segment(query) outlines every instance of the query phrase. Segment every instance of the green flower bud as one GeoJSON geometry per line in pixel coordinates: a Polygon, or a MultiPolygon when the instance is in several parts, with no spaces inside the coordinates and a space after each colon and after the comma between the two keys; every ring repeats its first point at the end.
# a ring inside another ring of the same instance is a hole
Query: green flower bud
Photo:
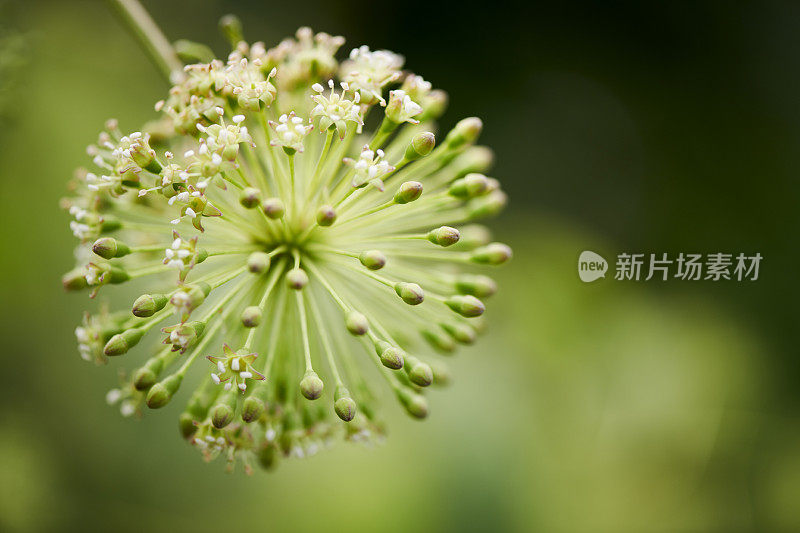
{"type": "Polygon", "coordinates": [[[448,353],[454,351],[455,347],[455,343],[453,339],[442,331],[431,329],[425,329],[421,331],[423,337],[432,347],[438,351],[448,353]]]}
{"type": "Polygon", "coordinates": [[[286,281],[289,288],[296,290],[301,290],[307,285],[308,281],[308,277],[305,271],[298,267],[292,269],[287,272],[286,277],[286,281]]]}
{"type": "Polygon", "coordinates": [[[337,214],[333,207],[329,205],[323,205],[318,209],[316,216],[316,220],[319,226],[327,227],[333,224],[336,219],[337,214]]]}
{"type": "Polygon", "coordinates": [[[397,282],[394,287],[396,294],[406,303],[410,305],[417,305],[423,302],[424,298],[424,291],[417,283],[397,282]]]}
{"type": "Polygon", "coordinates": [[[404,364],[404,352],[399,348],[384,341],[381,341],[376,344],[376,352],[379,356],[382,363],[385,367],[395,370],[403,368],[404,364]]]}
{"type": "Polygon", "coordinates": [[[369,324],[366,316],[359,312],[352,309],[346,316],[346,329],[352,334],[357,336],[364,335],[369,329],[369,324]]]}
{"type": "Polygon", "coordinates": [[[218,398],[217,402],[211,409],[209,413],[213,425],[218,429],[222,429],[231,423],[234,418],[237,400],[238,389],[234,388],[224,393],[218,398]]]}
{"type": "MultiPolygon", "coordinates": [[[[494,153],[490,148],[483,146],[471,146],[458,156],[452,163],[455,168],[457,177],[461,177],[471,173],[484,173],[490,169],[494,161],[494,153]]],[[[493,178],[489,178],[490,183],[493,178]]]]}
{"type": "Polygon", "coordinates": [[[460,238],[460,233],[457,229],[447,226],[442,226],[431,230],[427,235],[427,239],[432,243],[444,247],[450,246],[458,242],[460,238]]]}
{"type": "Polygon", "coordinates": [[[142,391],[147,390],[155,384],[164,365],[164,360],[157,356],[150,359],[140,368],[133,374],[133,384],[135,389],[142,391]]]}
{"type": "Polygon", "coordinates": [[[241,318],[242,324],[247,328],[252,328],[257,326],[260,324],[262,317],[262,312],[260,308],[256,306],[248,306],[242,311],[241,318]]]}
{"type": "Polygon", "coordinates": [[[323,382],[313,370],[309,370],[305,374],[300,383],[300,389],[303,396],[309,400],[316,400],[321,396],[324,386],[323,382]]]}
{"type": "Polygon", "coordinates": [[[124,256],[130,254],[130,248],[125,244],[111,237],[104,237],[95,241],[92,247],[93,252],[97,255],[105,259],[110,259],[124,256]]]}
{"type": "Polygon", "coordinates": [[[260,189],[249,187],[245,187],[241,192],[239,197],[239,201],[241,205],[247,209],[251,209],[257,207],[261,202],[262,198],[262,194],[260,189]]]}
{"type": "Polygon", "coordinates": [[[473,296],[469,295],[456,295],[445,300],[446,305],[456,312],[466,317],[476,317],[482,315],[485,310],[484,304],[479,300],[473,296]]]}
{"type": "Polygon", "coordinates": [[[511,248],[504,244],[500,243],[491,243],[488,245],[473,251],[470,260],[473,262],[481,264],[497,265],[507,262],[512,256],[512,252],[511,248]]]}
{"type": "Polygon", "coordinates": [[[259,420],[266,410],[265,404],[263,400],[255,394],[250,394],[244,401],[242,405],[242,412],[241,417],[244,422],[249,423],[259,420]]]}
{"type": "Polygon", "coordinates": [[[457,198],[467,199],[479,196],[488,192],[489,184],[489,179],[482,174],[474,173],[470,173],[464,177],[456,180],[451,184],[448,193],[457,198]]]}
{"type": "Polygon", "coordinates": [[[478,137],[482,129],[483,125],[482,121],[476,117],[471,117],[460,120],[447,135],[445,139],[445,145],[452,149],[456,149],[468,144],[473,143],[478,137]]]}
{"type": "Polygon", "coordinates": [[[410,415],[418,419],[423,419],[427,417],[428,413],[428,405],[427,401],[423,396],[405,388],[400,388],[397,392],[398,399],[403,406],[410,415]]]}
{"type": "Polygon", "coordinates": [[[244,39],[243,34],[241,21],[236,15],[229,14],[222,17],[219,22],[219,27],[224,36],[233,48],[244,39]]]}
{"type": "Polygon", "coordinates": [[[86,288],[88,285],[84,275],[85,274],[83,268],[77,268],[65,274],[62,278],[62,284],[66,290],[74,291],[75,290],[80,290],[86,288]]]}
{"type": "Polygon", "coordinates": [[[479,275],[463,274],[456,279],[455,286],[458,293],[472,295],[481,298],[486,298],[496,293],[497,289],[497,285],[493,279],[484,275],[479,275]]]}
{"type": "Polygon", "coordinates": [[[458,249],[467,250],[471,250],[481,246],[484,246],[491,241],[491,233],[489,229],[480,224],[469,224],[460,228],[461,237],[457,246],[458,249]]]}
{"type": "Polygon", "coordinates": [[[452,379],[451,373],[447,365],[443,363],[439,362],[431,363],[431,367],[433,372],[433,385],[440,386],[445,386],[449,384],[452,379]]]}
{"type": "Polygon", "coordinates": [[[334,397],[334,410],[341,420],[348,422],[352,421],[357,412],[357,406],[348,389],[341,385],[339,385],[336,390],[334,397]]]}
{"type": "Polygon", "coordinates": [[[146,398],[146,403],[149,408],[154,409],[160,408],[166,405],[171,399],[174,394],[179,388],[183,378],[182,374],[174,374],[152,386],[149,391],[146,398]]]}
{"type": "Polygon", "coordinates": [[[124,226],[120,220],[106,217],[104,217],[100,224],[100,233],[103,234],[111,233],[118,230],[124,226]]]}
{"type": "Polygon", "coordinates": [[[427,387],[433,382],[433,373],[431,367],[427,364],[409,356],[407,359],[407,364],[405,366],[406,371],[411,382],[421,387],[427,387]]]}
{"type": "Polygon", "coordinates": [[[137,317],[144,318],[152,316],[157,312],[163,309],[169,300],[165,294],[144,294],[136,299],[132,307],[132,314],[137,317]]]}
{"type": "Polygon", "coordinates": [[[412,161],[419,159],[428,155],[432,151],[435,146],[435,135],[430,132],[421,132],[413,137],[405,152],[405,159],[412,161]]]}
{"type": "Polygon", "coordinates": [[[108,356],[117,356],[125,353],[139,342],[145,334],[144,330],[138,328],[134,328],[125,331],[119,334],[114,335],[106,344],[104,348],[104,354],[108,356]]]}
{"type": "Polygon", "coordinates": [[[197,432],[197,427],[195,419],[188,413],[184,411],[179,417],[179,429],[181,434],[184,439],[188,439],[197,432]]]}
{"type": "Polygon", "coordinates": [[[266,216],[272,219],[279,219],[283,217],[285,213],[285,206],[282,200],[278,198],[266,198],[261,204],[261,209],[265,212],[266,216]]]}
{"type": "Polygon", "coordinates": [[[505,193],[499,190],[495,190],[489,194],[471,201],[469,207],[469,215],[473,218],[483,218],[493,216],[501,212],[507,203],[507,197],[505,193]]]}
{"type": "Polygon", "coordinates": [[[258,457],[259,465],[266,470],[272,470],[276,465],[279,453],[279,449],[275,444],[268,443],[261,446],[258,451],[258,457]]]}
{"type": "Polygon", "coordinates": [[[435,89],[428,94],[425,103],[425,108],[423,113],[419,118],[422,120],[434,119],[440,117],[444,112],[448,103],[448,94],[443,90],[439,89],[435,89]]]}
{"type": "Polygon", "coordinates": [[[253,252],[248,258],[247,263],[247,267],[250,272],[256,274],[261,274],[269,269],[271,260],[269,254],[262,252],[253,252]]]}
{"type": "Polygon", "coordinates": [[[454,324],[444,323],[441,327],[457,342],[469,345],[475,342],[477,335],[475,329],[469,325],[460,323],[454,324]]]}
{"type": "Polygon", "coordinates": [[[415,201],[421,196],[423,189],[422,183],[415,181],[408,181],[401,184],[393,199],[394,203],[399,204],[406,204],[415,201]]]}
{"type": "Polygon", "coordinates": [[[377,250],[368,250],[363,252],[359,256],[359,262],[367,268],[371,270],[378,270],[384,267],[387,260],[385,255],[381,252],[377,250]]]}

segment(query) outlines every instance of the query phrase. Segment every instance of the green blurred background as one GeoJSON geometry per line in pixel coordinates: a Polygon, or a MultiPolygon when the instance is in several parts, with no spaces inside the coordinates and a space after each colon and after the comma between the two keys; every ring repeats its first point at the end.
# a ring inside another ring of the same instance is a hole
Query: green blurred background
{"type": "Polygon", "coordinates": [[[228,11],[243,17],[247,38],[275,43],[302,25],[345,36],[349,44],[401,51],[408,66],[451,94],[445,126],[473,113],[485,118],[484,142],[497,151],[495,170],[512,198],[507,212],[493,224],[497,237],[513,245],[516,257],[500,274],[501,292],[489,302],[491,333],[453,362],[454,385],[434,395],[430,420],[416,424],[387,401],[391,434],[385,445],[370,450],[346,444],[307,460],[285,462],[274,474],[225,474],[222,462],[207,465],[176,434],[179,401],[140,421],[122,419],[102,398],[116,382],[114,366],[99,368],[80,361],[72,332],[86,303],[85,295],[64,295],[58,277],[72,265],[73,238],[57,205],[74,168],[85,163],[84,149],[111,115],[131,129],[153,116],[152,105],[165,94],[165,84],[102,1],[0,1],[0,273],[3,382],[0,407],[0,531],[208,531],[229,528],[300,531],[796,531],[800,528],[800,443],[797,330],[798,199],[800,189],[800,4],[794,2],[574,2],[560,5],[437,9],[433,4],[181,0],[144,2],[169,37],[202,41],[225,53],[215,22],[228,11]],[[613,258],[618,252],[760,252],[765,259],[757,282],[579,282],[575,271],[577,255],[586,248],[613,258]]]}

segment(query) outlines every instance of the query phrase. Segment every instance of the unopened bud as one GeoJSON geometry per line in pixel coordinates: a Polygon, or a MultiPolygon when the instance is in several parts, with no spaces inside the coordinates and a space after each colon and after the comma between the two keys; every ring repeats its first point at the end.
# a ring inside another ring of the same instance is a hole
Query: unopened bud
{"type": "Polygon", "coordinates": [[[341,385],[337,387],[334,397],[335,400],[334,405],[335,412],[339,418],[346,422],[350,422],[355,417],[357,410],[357,406],[355,402],[352,398],[349,391],[345,387],[341,385]]]}
{"type": "Polygon", "coordinates": [[[285,212],[285,206],[282,200],[278,198],[267,198],[261,203],[261,207],[264,212],[266,216],[272,219],[279,219],[283,217],[285,212]]]}
{"type": "Polygon", "coordinates": [[[441,326],[456,342],[469,345],[475,342],[477,335],[475,329],[469,325],[461,323],[457,324],[452,324],[446,323],[441,326]]]}
{"type": "Polygon", "coordinates": [[[352,309],[346,316],[346,327],[351,334],[359,336],[360,335],[364,335],[369,329],[369,324],[366,316],[359,312],[352,309]]]}
{"type": "Polygon", "coordinates": [[[260,308],[256,306],[248,306],[242,311],[241,318],[242,324],[247,328],[252,328],[257,326],[260,324],[262,317],[262,312],[260,308]]]}
{"type": "Polygon", "coordinates": [[[83,268],[77,268],[65,274],[62,278],[62,284],[66,290],[80,290],[86,288],[88,284],[85,278],[85,272],[83,268]]]}
{"type": "Polygon", "coordinates": [[[507,195],[502,191],[496,190],[482,197],[476,198],[469,203],[469,214],[471,218],[483,218],[493,216],[501,212],[508,202],[507,195]]]}
{"type": "Polygon", "coordinates": [[[405,159],[412,161],[419,159],[428,155],[433,149],[436,143],[434,134],[430,132],[421,132],[413,137],[405,152],[405,159]]]}
{"type": "Polygon", "coordinates": [[[261,418],[266,409],[263,400],[255,394],[250,394],[244,401],[242,405],[242,412],[241,417],[244,422],[249,423],[253,422],[261,418]]]}
{"type": "Polygon", "coordinates": [[[452,161],[451,166],[456,173],[456,177],[460,177],[470,173],[484,173],[490,169],[494,161],[494,154],[492,150],[485,146],[470,146],[454,160],[452,161]]]}
{"type": "Polygon", "coordinates": [[[512,256],[512,251],[510,247],[502,243],[496,243],[496,242],[477,249],[473,251],[470,257],[471,261],[477,263],[482,264],[497,265],[507,262],[512,256]]]}
{"type": "Polygon", "coordinates": [[[423,396],[405,388],[402,388],[397,391],[397,395],[400,402],[409,414],[414,417],[420,419],[427,417],[428,413],[428,405],[427,401],[423,396]]]}
{"type": "Polygon", "coordinates": [[[324,205],[319,208],[316,215],[316,219],[319,226],[327,227],[333,224],[336,219],[337,214],[333,207],[329,205],[324,205]]]}
{"type": "Polygon", "coordinates": [[[234,386],[231,390],[227,391],[218,398],[217,402],[211,409],[209,413],[213,425],[218,429],[224,428],[232,422],[235,414],[238,390],[234,386]]]}
{"type": "Polygon", "coordinates": [[[130,248],[125,244],[111,237],[104,237],[95,241],[92,247],[92,251],[97,255],[105,259],[110,259],[124,256],[130,254],[130,248]]]}
{"type": "Polygon", "coordinates": [[[455,347],[455,343],[453,339],[444,332],[437,329],[424,329],[421,333],[423,337],[432,347],[438,351],[448,353],[454,351],[455,347]]]}
{"type": "Polygon", "coordinates": [[[423,189],[422,183],[415,181],[408,181],[401,184],[393,199],[394,203],[399,204],[406,204],[415,201],[421,196],[423,189]]]}
{"type": "Polygon", "coordinates": [[[409,356],[407,359],[407,363],[405,366],[406,371],[411,382],[421,387],[427,387],[433,382],[433,373],[431,367],[427,364],[409,356]]]}
{"type": "Polygon", "coordinates": [[[458,249],[462,249],[471,250],[480,246],[484,246],[491,241],[491,232],[487,227],[480,224],[469,224],[460,228],[461,237],[458,244],[458,249]]]}
{"type": "Polygon", "coordinates": [[[290,270],[286,275],[286,279],[287,285],[291,288],[295,290],[301,290],[307,285],[308,281],[308,277],[306,273],[303,269],[297,267],[290,270]]]}
{"type": "Polygon", "coordinates": [[[261,202],[262,194],[261,190],[251,187],[247,187],[242,190],[239,197],[239,201],[241,205],[247,209],[251,209],[257,207],[261,202]]]}
{"type": "Polygon", "coordinates": [[[359,261],[367,268],[371,270],[378,270],[384,267],[387,260],[385,255],[381,252],[377,250],[368,250],[363,252],[359,256],[359,261]]]}
{"type": "Polygon", "coordinates": [[[406,303],[410,305],[417,305],[423,302],[424,298],[424,290],[416,283],[399,282],[394,285],[395,293],[406,303]]]}
{"type": "Polygon", "coordinates": [[[492,278],[482,275],[462,274],[455,280],[455,287],[458,293],[472,295],[481,298],[489,297],[497,292],[497,284],[492,278]]]}
{"type": "Polygon", "coordinates": [[[432,230],[427,235],[427,239],[432,243],[444,247],[450,246],[458,242],[460,238],[460,232],[455,228],[447,226],[442,226],[432,230]]]}
{"type": "Polygon", "coordinates": [[[454,181],[451,185],[448,192],[452,196],[457,198],[466,199],[473,198],[479,196],[488,192],[489,184],[489,179],[482,174],[474,173],[470,173],[463,177],[454,181]]]}
{"type": "Polygon", "coordinates": [[[138,343],[145,334],[144,330],[138,328],[134,328],[125,331],[119,334],[114,335],[106,344],[104,348],[104,354],[108,356],[116,356],[124,354],[138,343]]]}
{"type": "Polygon", "coordinates": [[[229,14],[222,17],[219,22],[219,28],[232,47],[236,47],[236,45],[244,39],[243,36],[242,25],[240,19],[236,16],[232,14],[229,14]]]}
{"type": "Polygon", "coordinates": [[[403,368],[404,364],[404,352],[399,348],[384,341],[382,341],[376,344],[376,352],[379,356],[382,363],[385,367],[395,370],[403,368]]]}
{"type": "Polygon", "coordinates": [[[153,315],[164,308],[169,300],[167,296],[163,294],[145,294],[138,297],[134,302],[132,308],[132,315],[143,318],[149,317],[153,315]]]}
{"type": "Polygon", "coordinates": [[[254,252],[248,257],[247,264],[247,268],[251,273],[260,274],[268,270],[270,265],[270,255],[264,252],[254,252]]]}
{"type": "Polygon", "coordinates": [[[433,362],[431,366],[433,373],[433,385],[440,386],[444,386],[450,383],[452,378],[451,373],[447,365],[441,362],[433,362]]]}
{"type": "Polygon", "coordinates": [[[323,382],[313,370],[309,370],[305,374],[300,383],[300,389],[303,396],[309,400],[316,400],[321,396],[324,386],[323,382]]]}
{"type": "Polygon", "coordinates": [[[469,295],[455,295],[445,300],[446,305],[456,312],[466,317],[476,317],[482,315],[485,310],[484,304],[479,300],[473,296],[469,295]]]}
{"type": "Polygon", "coordinates": [[[467,144],[471,144],[477,139],[481,132],[483,125],[482,121],[476,117],[471,117],[460,120],[446,136],[445,143],[449,148],[454,149],[459,148],[467,144]]]}
{"type": "Polygon", "coordinates": [[[164,362],[162,358],[158,357],[153,357],[146,362],[145,365],[140,368],[134,373],[133,380],[134,389],[142,391],[147,390],[153,386],[156,382],[159,374],[163,368],[164,362]]]}
{"type": "Polygon", "coordinates": [[[174,394],[179,388],[183,378],[181,374],[174,374],[152,386],[149,391],[146,398],[146,403],[149,408],[156,409],[165,406],[171,399],[174,394]]]}

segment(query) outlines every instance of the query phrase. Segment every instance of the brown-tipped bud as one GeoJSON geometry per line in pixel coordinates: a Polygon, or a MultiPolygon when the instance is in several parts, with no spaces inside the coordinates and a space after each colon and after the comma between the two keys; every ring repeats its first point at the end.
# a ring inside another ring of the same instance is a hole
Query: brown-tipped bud
{"type": "Polygon", "coordinates": [[[140,368],[133,374],[133,384],[135,389],[142,391],[147,390],[153,386],[156,382],[159,374],[163,368],[164,364],[164,360],[157,356],[150,359],[140,368]]]}
{"type": "Polygon", "coordinates": [[[427,239],[432,243],[444,247],[450,246],[458,242],[460,238],[460,232],[455,228],[447,226],[442,226],[431,230],[427,235],[427,239]]]}
{"type": "Polygon", "coordinates": [[[264,212],[266,216],[272,219],[279,219],[283,217],[285,213],[285,206],[282,200],[278,198],[267,198],[261,203],[261,207],[264,212]]]}
{"type": "Polygon", "coordinates": [[[179,374],[174,374],[159,382],[153,385],[148,392],[146,399],[146,403],[149,408],[154,409],[160,408],[166,405],[171,399],[180,386],[183,376],[179,374]]]}
{"type": "Polygon", "coordinates": [[[262,312],[260,308],[256,306],[248,306],[242,311],[241,318],[242,324],[247,328],[252,328],[257,326],[260,324],[262,317],[262,312]]]}
{"type": "Polygon", "coordinates": [[[152,316],[157,312],[163,309],[169,300],[167,296],[163,294],[145,294],[138,297],[134,302],[132,308],[132,314],[137,317],[144,318],[152,316]]]}
{"type": "Polygon", "coordinates": [[[466,294],[475,296],[479,298],[485,298],[491,296],[497,292],[497,284],[492,278],[482,275],[462,274],[455,280],[455,287],[458,292],[462,294],[466,294]]]}
{"type": "Polygon", "coordinates": [[[125,331],[119,334],[114,335],[106,344],[104,348],[104,354],[108,356],[116,356],[124,354],[138,343],[145,334],[144,330],[138,328],[134,328],[125,331]]]}
{"type": "Polygon", "coordinates": [[[359,312],[352,309],[347,315],[345,321],[347,330],[352,334],[358,336],[366,334],[369,329],[369,324],[366,316],[359,312]]]}
{"type": "Polygon", "coordinates": [[[248,257],[247,264],[248,271],[255,274],[261,274],[269,269],[271,260],[269,254],[262,252],[254,252],[248,257]]]}
{"type": "Polygon", "coordinates": [[[484,304],[476,298],[470,295],[456,295],[445,300],[446,305],[456,312],[466,317],[476,317],[482,315],[485,310],[484,304]]]}
{"type": "Polygon", "coordinates": [[[301,290],[307,285],[308,281],[308,277],[306,273],[303,269],[298,267],[294,268],[287,272],[286,277],[286,281],[289,288],[296,290],[301,290]]]}
{"type": "Polygon", "coordinates": [[[213,425],[218,429],[222,429],[231,423],[234,419],[237,400],[238,391],[235,387],[220,396],[214,406],[210,409],[209,413],[213,425]]]}
{"type": "Polygon", "coordinates": [[[337,415],[342,420],[349,423],[355,416],[357,412],[357,406],[348,389],[341,385],[337,387],[334,397],[334,409],[337,415]]]}
{"type": "Polygon", "coordinates": [[[477,197],[487,193],[489,188],[489,179],[482,174],[474,173],[470,173],[464,177],[456,180],[451,184],[448,191],[449,195],[453,196],[457,198],[466,199],[477,197]]]}
{"type": "Polygon", "coordinates": [[[85,278],[85,272],[83,268],[76,268],[62,276],[62,284],[65,289],[70,291],[79,290],[86,288],[88,284],[85,278]]]}
{"type": "Polygon", "coordinates": [[[300,389],[303,396],[309,400],[317,400],[321,395],[324,388],[324,383],[313,370],[309,370],[305,374],[300,383],[300,389]]]}
{"type": "Polygon", "coordinates": [[[427,364],[418,360],[417,358],[408,357],[405,367],[407,373],[410,381],[420,387],[427,387],[433,382],[433,373],[431,367],[427,364]]]}
{"type": "Polygon", "coordinates": [[[264,401],[255,394],[250,394],[244,401],[242,405],[242,412],[241,417],[244,422],[249,423],[259,420],[264,413],[266,409],[264,401]]]}
{"type": "Polygon", "coordinates": [[[430,132],[421,132],[413,137],[405,152],[405,159],[412,161],[419,159],[428,155],[434,148],[436,143],[434,134],[430,132]]]}
{"type": "Polygon", "coordinates": [[[333,224],[337,216],[337,214],[332,205],[322,205],[318,210],[316,216],[316,220],[319,226],[327,227],[333,224]]]}
{"type": "Polygon", "coordinates": [[[489,245],[477,249],[472,252],[470,259],[473,262],[481,264],[498,265],[507,262],[512,256],[512,251],[510,247],[502,243],[490,243],[489,245]]]}
{"type": "Polygon", "coordinates": [[[445,139],[445,144],[452,149],[456,149],[476,141],[482,130],[483,124],[480,118],[474,117],[470,117],[460,120],[447,135],[445,139]]]}
{"type": "Polygon", "coordinates": [[[359,260],[363,266],[371,270],[378,270],[384,267],[387,261],[386,256],[381,252],[377,250],[368,250],[363,252],[359,256],[359,260]]]}
{"type": "Polygon", "coordinates": [[[382,364],[386,367],[395,370],[403,369],[404,363],[404,352],[399,348],[384,341],[382,341],[376,344],[376,352],[379,356],[382,364]]]}
{"type": "Polygon", "coordinates": [[[423,419],[427,417],[428,413],[428,405],[427,401],[423,396],[405,388],[400,388],[397,392],[398,399],[403,406],[410,415],[418,419],[423,419]]]}
{"type": "Polygon", "coordinates": [[[406,204],[415,201],[421,196],[423,189],[423,184],[416,181],[407,181],[400,185],[393,199],[394,203],[399,204],[406,204]]]}
{"type": "Polygon", "coordinates": [[[125,244],[111,237],[103,237],[95,241],[92,247],[92,251],[97,255],[108,260],[115,258],[122,257],[131,253],[130,248],[125,244]]]}
{"type": "Polygon", "coordinates": [[[262,199],[262,193],[259,189],[251,187],[245,187],[241,192],[239,197],[239,201],[241,205],[247,209],[251,209],[257,207],[261,203],[262,199]]]}
{"type": "Polygon", "coordinates": [[[469,205],[469,216],[472,218],[481,218],[490,217],[499,214],[507,204],[507,196],[502,190],[495,190],[484,196],[472,200],[469,205]]]}
{"type": "Polygon", "coordinates": [[[423,302],[424,298],[424,290],[416,283],[399,282],[394,285],[395,293],[406,303],[410,305],[417,305],[423,302]]]}

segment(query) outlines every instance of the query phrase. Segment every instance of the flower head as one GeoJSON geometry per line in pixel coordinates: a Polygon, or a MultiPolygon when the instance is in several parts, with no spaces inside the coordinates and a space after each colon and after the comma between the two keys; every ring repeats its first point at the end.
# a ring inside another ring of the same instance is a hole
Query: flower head
{"type": "Polygon", "coordinates": [[[376,368],[401,406],[415,419],[428,416],[427,388],[444,384],[448,375],[437,355],[476,341],[486,300],[498,289],[494,281],[477,270],[508,261],[511,249],[491,240],[487,230],[472,221],[499,212],[507,200],[496,179],[484,175],[493,158],[488,148],[474,146],[483,124],[478,118],[463,119],[437,143],[432,120],[441,114],[446,98],[421,77],[402,73],[403,58],[393,52],[356,48],[341,66],[335,56],[344,39],[303,28],[274,48],[237,41],[228,59],[187,66],[157,108],[163,119],[143,130],[124,134],[112,120],[88,150],[93,167],[78,172],[63,206],[71,216],[70,229],[80,242],[77,266],[63,277],[64,288],[113,296],[109,286],[128,283],[147,290],[126,311],[87,313],[75,332],[81,357],[94,362],[129,361],[135,368],[107,397],[126,415],[157,409],[185,394],[186,407],[180,418],[181,433],[209,460],[219,456],[272,468],[280,457],[306,457],[328,447],[337,438],[372,444],[383,439],[384,425],[378,410],[380,384],[363,367],[376,368]],[[368,113],[383,115],[375,131],[364,131],[368,113]],[[205,357],[212,367],[189,373],[205,357]]]}

